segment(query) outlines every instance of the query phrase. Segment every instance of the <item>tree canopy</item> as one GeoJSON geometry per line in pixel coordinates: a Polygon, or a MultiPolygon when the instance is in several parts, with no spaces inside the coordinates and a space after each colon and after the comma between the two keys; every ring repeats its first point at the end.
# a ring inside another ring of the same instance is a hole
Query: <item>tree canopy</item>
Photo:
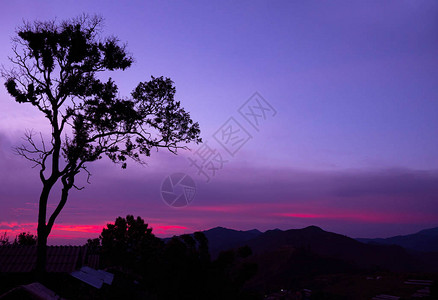
{"type": "MultiPolygon", "coordinates": [[[[124,99],[119,96],[117,86],[111,78],[103,82],[97,74],[104,71],[123,70],[131,66],[133,59],[114,37],[101,39],[99,35],[102,18],[84,16],[79,18],[58,24],[54,22],[41,22],[29,23],[19,29],[13,48],[15,56],[10,59],[17,67],[9,71],[3,71],[8,92],[20,103],[29,103],[38,108],[51,123],[53,131],[52,147],[44,149],[24,148],[17,149],[23,154],[27,154],[36,163],[44,167],[48,157],[56,154],[57,144],[62,143],[61,149],[66,165],[55,175],[74,174],[84,167],[85,163],[100,159],[104,153],[113,161],[122,163],[122,167],[126,167],[126,158],[131,158],[139,162],[141,153],[149,157],[151,148],[164,147],[174,152],[180,142],[200,142],[199,133],[199,125],[191,120],[190,116],[174,98],[176,91],[172,81],[168,78],[158,77],[138,84],[132,93],[130,99],[124,99]],[[64,131],[66,126],[71,126],[72,132],[61,142],[59,133],[64,131]],[[30,154],[38,154],[36,158],[30,154]]],[[[47,180],[42,169],[42,179],[47,180]]]]}
{"type": "MultiPolygon", "coordinates": [[[[28,232],[21,232],[16,236],[12,245],[17,246],[31,246],[36,245],[37,240],[36,236],[28,232]]],[[[5,234],[0,235],[0,246],[6,246],[11,245],[11,242],[10,242],[6,232],[3,233],[5,234]]]]}

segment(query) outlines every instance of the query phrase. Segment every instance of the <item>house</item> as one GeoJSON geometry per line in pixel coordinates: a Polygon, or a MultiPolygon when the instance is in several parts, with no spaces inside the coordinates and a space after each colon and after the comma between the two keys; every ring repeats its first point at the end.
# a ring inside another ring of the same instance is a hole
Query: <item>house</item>
{"type": "Polygon", "coordinates": [[[61,295],[67,298],[73,298],[82,297],[82,295],[90,295],[90,297],[105,298],[110,291],[108,289],[114,279],[114,275],[102,270],[98,270],[99,262],[99,255],[89,252],[86,246],[47,246],[47,261],[46,266],[47,276],[40,282],[34,282],[35,278],[33,271],[35,270],[37,257],[37,250],[36,246],[28,246],[8,245],[0,247],[0,274],[3,286],[0,289],[0,299],[45,299],[50,300],[61,299],[61,295]],[[102,288],[105,282],[106,287],[102,288]]]}

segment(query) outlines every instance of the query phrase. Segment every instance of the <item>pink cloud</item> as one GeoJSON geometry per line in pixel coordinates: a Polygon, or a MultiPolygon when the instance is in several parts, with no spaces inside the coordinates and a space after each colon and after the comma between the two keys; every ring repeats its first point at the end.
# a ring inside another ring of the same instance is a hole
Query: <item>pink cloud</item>
{"type": "Polygon", "coordinates": [[[150,226],[153,228],[153,233],[156,235],[162,236],[179,235],[185,233],[186,233],[189,228],[184,226],[172,225],[158,225],[152,226],[154,225],[150,226]]]}
{"type": "Polygon", "coordinates": [[[54,224],[53,231],[63,231],[76,232],[93,233],[97,233],[97,234],[101,233],[103,226],[101,225],[58,225],[54,224]]]}

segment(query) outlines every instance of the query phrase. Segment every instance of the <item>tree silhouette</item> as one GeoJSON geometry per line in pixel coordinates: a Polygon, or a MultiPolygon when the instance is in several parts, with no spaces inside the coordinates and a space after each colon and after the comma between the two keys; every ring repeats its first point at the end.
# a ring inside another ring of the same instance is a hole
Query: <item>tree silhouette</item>
{"type": "Polygon", "coordinates": [[[27,246],[32,246],[36,244],[37,242],[37,237],[34,235],[28,232],[23,232],[16,236],[16,237],[14,241],[14,245],[27,246]]]}
{"type": "Polygon", "coordinates": [[[158,77],[139,84],[132,93],[130,99],[119,98],[117,86],[111,78],[105,81],[101,81],[105,71],[124,70],[132,65],[133,59],[115,37],[105,38],[100,37],[102,18],[85,16],[61,22],[56,21],[27,23],[17,30],[17,35],[13,40],[13,56],[9,58],[14,66],[11,70],[3,70],[2,75],[6,80],[5,86],[10,95],[19,103],[28,103],[35,107],[49,122],[51,129],[50,141],[44,139],[41,133],[37,139],[32,131],[26,132],[25,139],[27,143],[15,149],[18,154],[31,161],[38,167],[42,186],[39,202],[38,225],[37,233],[38,239],[37,272],[42,273],[45,267],[47,239],[57,217],[65,205],[71,188],[82,189],[75,184],[76,176],[81,172],[90,175],[86,164],[100,159],[105,155],[126,169],[128,157],[139,163],[144,163],[143,158],[150,155],[152,149],[165,148],[174,153],[180,148],[185,148],[181,143],[200,142],[200,132],[198,123],[194,123],[189,115],[174,98],[175,88],[172,81],[168,78],[158,77]],[[47,220],[47,204],[53,188],[57,183],[61,184],[61,193],[56,208],[47,220]]]}
{"type": "Polygon", "coordinates": [[[138,267],[141,261],[153,252],[158,252],[161,248],[162,241],[152,234],[152,228],[148,227],[148,226],[141,217],[134,218],[132,215],[128,215],[126,218],[118,217],[114,224],[107,224],[107,228],[104,228],[99,238],[101,242],[101,251],[102,255],[106,261],[112,264],[127,267],[138,267]]]}
{"type": "Polygon", "coordinates": [[[5,246],[10,244],[9,237],[7,236],[7,232],[4,232],[4,233],[0,235],[0,246],[5,246]]]}

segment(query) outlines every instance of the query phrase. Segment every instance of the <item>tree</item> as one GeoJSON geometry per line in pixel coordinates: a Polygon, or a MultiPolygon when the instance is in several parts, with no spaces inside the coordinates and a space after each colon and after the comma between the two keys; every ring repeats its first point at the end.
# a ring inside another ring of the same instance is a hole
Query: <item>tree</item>
{"type": "Polygon", "coordinates": [[[28,232],[22,232],[16,237],[14,241],[14,245],[29,246],[36,245],[37,241],[37,237],[34,235],[28,232]]]}
{"type": "Polygon", "coordinates": [[[7,232],[4,232],[4,234],[1,234],[0,237],[0,246],[5,246],[10,245],[9,238],[7,235],[7,232]]]}
{"type": "Polygon", "coordinates": [[[46,257],[47,240],[56,219],[65,205],[71,188],[82,189],[76,185],[77,174],[84,172],[89,176],[87,164],[100,159],[105,155],[113,162],[121,164],[122,168],[126,168],[128,157],[139,163],[144,163],[144,158],[150,155],[152,149],[164,148],[174,153],[180,148],[187,148],[182,144],[192,142],[201,143],[199,126],[174,98],[176,89],[169,78],[158,77],[138,84],[129,99],[119,97],[117,86],[111,78],[101,81],[105,71],[124,70],[132,65],[133,59],[127,52],[125,47],[115,37],[105,38],[100,37],[102,18],[85,16],[61,22],[54,21],[27,23],[17,30],[17,35],[13,40],[13,56],[9,58],[13,65],[12,69],[2,71],[8,93],[19,103],[27,103],[33,106],[46,118],[51,129],[50,141],[40,133],[38,140],[32,131],[25,132],[26,143],[16,148],[17,153],[35,164],[38,169],[42,187],[39,199],[38,228],[37,272],[44,272],[46,257]],[[61,184],[61,191],[56,208],[47,220],[47,204],[55,184],[61,184]]]}
{"type": "Polygon", "coordinates": [[[101,247],[100,239],[99,238],[96,238],[92,239],[88,239],[86,244],[85,245],[88,249],[89,252],[94,254],[99,253],[100,253],[101,247]]]}
{"type": "Polygon", "coordinates": [[[104,228],[99,238],[101,243],[101,252],[105,260],[111,264],[126,267],[136,268],[145,260],[160,251],[162,246],[162,241],[154,235],[152,233],[152,228],[148,227],[148,226],[141,217],[133,218],[135,217],[128,214],[126,218],[119,217],[116,219],[114,224],[107,224],[107,228],[104,228]]]}

